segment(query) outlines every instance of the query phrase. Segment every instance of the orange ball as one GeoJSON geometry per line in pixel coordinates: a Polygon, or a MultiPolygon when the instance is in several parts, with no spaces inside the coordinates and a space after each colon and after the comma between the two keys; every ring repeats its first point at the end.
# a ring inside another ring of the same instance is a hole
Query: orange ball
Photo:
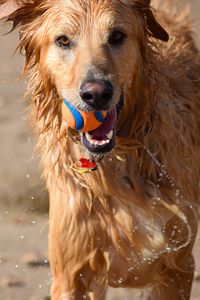
{"type": "Polygon", "coordinates": [[[69,127],[75,130],[83,132],[88,132],[94,130],[100,126],[104,121],[106,117],[107,113],[106,111],[98,112],[87,112],[79,110],[71,105],[71,104],[64,99],[64,101],[62,105],[62,114],[63,120],[67,123],[69,127]]]}

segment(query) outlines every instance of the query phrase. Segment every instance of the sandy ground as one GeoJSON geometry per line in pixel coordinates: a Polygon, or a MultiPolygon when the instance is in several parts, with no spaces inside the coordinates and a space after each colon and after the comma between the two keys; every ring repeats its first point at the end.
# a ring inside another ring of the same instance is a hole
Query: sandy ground
{"type": "MultiPolygon", "coordinates": [[[[23,101],[24,80],[18,81],[22,59],[19,55],[12,56],[14,50],[17,43],[17,34],[13,33],[5,36],[1,36],[5,32],[6,28],[0,23],[0,141],[1,139],[0,148],[0,300],[47,300],[51,280],[47,257],[48,217],[45,213],[36,213],[37,210],[45,211],[47,204],[47,198],[44,190],[44,186],[41,182],[41,172],[39,165],[37,156],[33,156],[35,144],[35,140],[32,136],[27,120],[27,112],[24,111],[28,104],[23,101]]],[[[109,290],[107,300],[117,300],[144,299],[143,292],[139,291],[132,293],[131,291],[109,290]]],[[[198,252],[200,248],[200,235],[195,248],[195,257],[197,262],[196,273],[197,276],[193,286],[192,300],[200,299],[200,256],[198,252]]],[[[197,18],[196,27],[198,34],[200,27],[200,0],[189,1],[192,5],[192,16],[197,18]]]]}

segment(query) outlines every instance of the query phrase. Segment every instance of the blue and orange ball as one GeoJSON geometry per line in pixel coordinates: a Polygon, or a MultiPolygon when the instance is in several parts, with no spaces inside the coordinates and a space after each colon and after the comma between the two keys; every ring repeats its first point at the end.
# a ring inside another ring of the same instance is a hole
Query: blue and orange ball
{"type": "Polygon", "coordinates": [[[62,115],[63,119],[67,124],[69,127],[75,130],[83,132],[89,132],[98,128],[104,121],[107,115],[106,111],[99,112],[101,111],[95,112],[87,112],[79,110],[71,105],[65,98],[62,105],[62,115]]]}

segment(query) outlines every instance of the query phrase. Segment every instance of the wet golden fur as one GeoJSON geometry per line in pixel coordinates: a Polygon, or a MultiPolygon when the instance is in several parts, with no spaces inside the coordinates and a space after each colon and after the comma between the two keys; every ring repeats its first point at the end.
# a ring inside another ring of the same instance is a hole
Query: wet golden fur
{"type": "Polygon", "coordinates": [[[159,40],[166,38],[158,23],[155,24],[148,0],[98,0],[37,1],[17,1],[18,7],[10,10],[14,1],[1,1],[3,9],[0,15],[13,21],[13,26],[20,28],[20,49],[25,55],[25,63],[24,72],[28,72],[30,80],[27,93],[32,96],[31,117],[33,127],[38,137],[38,142],[44,166],[44,172],[50,197],[50,224],[49,251],[53,278],[52,293],[52,300],[69,299],[104,299],[104,292],[107,285],[115,287],[138,287],[153,286],[151,297],[152,300],[189,299],[194,267],[191,253],[196,234],[197,224],[196,212],[199,201],[200,157],[200,56],[194,41],[190,24],[186,18],[155,11],[158,20],[171,36],[168,43],[159,40]],[[88,174],[77,174],[70,166],[85,153],[78,135],[68,131],[62,122],[61,109],[62,99],[66,94],[77,101],[80,82],[86,77],[88,70],[91,66],[101,70],[101,75],[111,79],[115,88],[116,102],[122,87],[125,95],[125,103],[117,124],[117,144],[113,152],[105,157],[98,164],[98,170],[88,174]],[[104,48],[111,27],[120,25],[128,32],[128,40],[125,46],[115,54],[104,48]],[[74,53],[74,58],[67,57],[67,64],[63,54],[55,47],[54,38],[66,30],[68,35],[75,36],[77,41],[81,41],[74,53]]]}

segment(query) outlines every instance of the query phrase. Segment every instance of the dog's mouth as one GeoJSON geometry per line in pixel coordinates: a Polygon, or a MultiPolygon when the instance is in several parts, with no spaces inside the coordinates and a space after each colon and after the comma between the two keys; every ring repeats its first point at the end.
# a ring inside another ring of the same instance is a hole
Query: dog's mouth
{"type": "Polygon", "coordinates": [[[106,117],[104,121],[101,126],[100,126],[96,129],[87,133],[83,133],[82,135],[82,139],[83,143],[87,150],[93,154],[102,154],[109,153],[115,146],[115,142],[116,132],[115,127],[118,116],[123,106],[123,98],[121,95],[121,97],[118,104],[109,111],[108,112],[106,117]]]}
{"type": "Polygon", "coordinates": [[[83,143],[84,145],[90,152],[95,153],[101,153],[110,152],[115,145],[115,134],[114,129],[117,117],[117,114],[116,107],[115,107],[109,111],[102,125],[96,129],[87,133],[83,133],[83,143]]]}

